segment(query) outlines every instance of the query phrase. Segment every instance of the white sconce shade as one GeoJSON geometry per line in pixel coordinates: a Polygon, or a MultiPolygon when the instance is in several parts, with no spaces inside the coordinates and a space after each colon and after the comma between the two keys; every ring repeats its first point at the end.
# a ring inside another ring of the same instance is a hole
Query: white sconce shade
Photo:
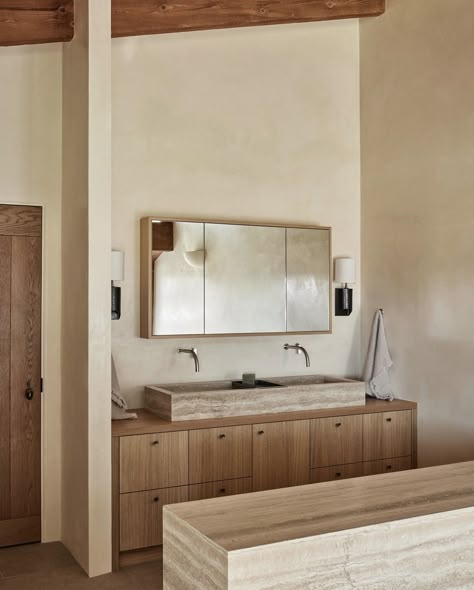
{"type": "Polygon", "coordinates": [[[124,281],[124,252],[120,251],[112,251],[111,264],[111,281],[124,281]]]}
{"type": "Polygon", "coordinates": [[[356,271],[355,260],[351,258],[339,258],[335,260],[335,277],[334,279],[336,283],[345,284],[351,284],[356,283],[356,271]]]}

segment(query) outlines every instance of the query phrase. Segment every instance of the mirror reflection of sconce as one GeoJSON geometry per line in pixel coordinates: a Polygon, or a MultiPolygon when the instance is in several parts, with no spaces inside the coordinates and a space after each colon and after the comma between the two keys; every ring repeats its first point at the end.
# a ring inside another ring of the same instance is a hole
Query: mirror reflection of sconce
{"type": "Polygon", "coordinates": [[[188,265],[194,268],[203,268],[205,260],[206,254],[206,249],[199,249],[201,250],[190,251],[186,251],[183,255],[185,260],[188,265]]]}
{"type": "Polygon", "coordinates": [[[120,251],[112,251],[111,262],[111,278],[112,282],[111,291],[111,314],[112,320],[119,320],[121,316],[121,288],[114,286],[114,281],[124,281],[124,252],[120,251]]]}
{"type": "Polygon", "coordinates": [[[343,288],[336,288],[335,293],[335,316],[348,316],[352,313],[353,305],[353,290],[348,288],[348,284],[354,284],[356,281],[356,275],[355,260],[351,258],[339,258],[335,260],[335,272],[334,281],[343,285],[343,288]]]}

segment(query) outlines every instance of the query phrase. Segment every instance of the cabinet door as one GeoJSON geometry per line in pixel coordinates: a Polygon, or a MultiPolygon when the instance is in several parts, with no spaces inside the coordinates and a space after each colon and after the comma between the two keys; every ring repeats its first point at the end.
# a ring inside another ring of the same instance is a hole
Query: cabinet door
{"type": "Polygon", "coordinates": [[[338,465],[311,470],[311,483],[319,483],[329,481],[335,481],[345,479],[360,477],[364,475],[364,463],[351,463],[353,464],[338,465]]]}
{"type": "Polygon", "coordinates": [[[363,415],[355,415],[341,417],[316,419],[311,421],[311,445],[312,451],[311,455],[312,467],[316,468],[362,462],[363,455],[362,450],[363,415]]]}
{"type": "Polygon", "coordinates": [[[412,469],[412,460],[411,455],[407,457],[402,457],[365,462],[363,465],[363,475],[374,475],[412,469]]]}
{"type": "Polygon", "coordinates": [[[188,483],[188,432],[180,432],[120,437],[120,493],[186,485],[188,483]]]}
{"type": "Polygon", "coordinates": [[[253,487],[254,491],[287,487],[309,483],[310,469],[310,422],[307,420],[266,424],[257,424],[253,426],[253,487]]]}
{"type": "Polygon", "coordinates": [[[412,414],[411,410],[368,414],[364,414],[364,430],[363,453],[364,461],[368,461],[396,457],[401,457],[411,455],[412,451],[412,414]]]}
{"type": "Polygon", "coordinates": [[[248,477],[248,478],[226,480],[190,485],[189,488],[189,500],[192,501],[218,497],[252,492],[252,478],[248,477]]]}
{"type": "Polygon", "coordinates": [[[239,426],[235,427],[217,428],[189,431],[189,478],[191,484],[246,477],[251,476],[251,426],[239,426]]]}
{"type": "Polygon", "coordinates": [[[163,505],[184,502],[188,500],[188,486],[181,487],[124,494],[120,495],[120,551],[124,551],[148,547],[162,544],[162,534],[163,530],[162,517],[163,505]]]}

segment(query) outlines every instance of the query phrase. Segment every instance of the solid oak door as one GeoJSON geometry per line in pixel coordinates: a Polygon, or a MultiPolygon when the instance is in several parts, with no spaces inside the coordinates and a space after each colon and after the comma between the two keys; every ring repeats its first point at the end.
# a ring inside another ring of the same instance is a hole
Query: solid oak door
{"type": "Polygon", "coordinates": [[[253,490],[257,491],[301,485],[309,483],[310,475],[310,420],[263,424],[257,424],[253,426],[253,490]]]}
{"type": "Polygon", "coordinates": [[[41,540],[41,256],[42,249],[41,240],[42,217],[41,207],[0,206],[0,547],[37,541],[41,540]]]}

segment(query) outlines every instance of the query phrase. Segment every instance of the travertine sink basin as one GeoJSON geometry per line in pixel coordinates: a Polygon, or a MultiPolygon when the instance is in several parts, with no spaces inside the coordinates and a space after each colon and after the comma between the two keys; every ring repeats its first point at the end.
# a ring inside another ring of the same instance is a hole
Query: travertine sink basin
{"type": "Polygon", "coordinates": [[[145,391],[145,407],[162,418],[173,421],[177,421],[288,412],[365,405],[365,386],[363,382],[327,376],[314,375],[309,376],[265,378],[265,380],[281,386],[272,388],[232,389],[232,381],[202,382],[146,386],[145,391]]]}

